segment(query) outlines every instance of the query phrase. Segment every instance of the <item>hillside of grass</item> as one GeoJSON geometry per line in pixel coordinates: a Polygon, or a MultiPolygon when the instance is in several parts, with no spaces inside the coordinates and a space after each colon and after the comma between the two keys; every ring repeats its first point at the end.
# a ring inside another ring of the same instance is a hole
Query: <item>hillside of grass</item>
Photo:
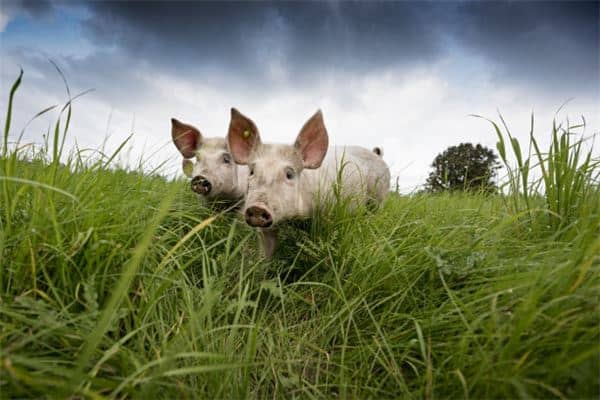
{"type": "Polygon", "coordinates": [[[522,187],[524,164],[512,170],[510,193],[492,196],[474,193],[402,196],[392,193],[380,209],[347,211],[343,204],[335,204],[309,222],[281,228],[281,244],[272,261],[262,260],[255,233],[234,213],[202,206],[185,180],[169,181],[159,176],[113,167],[110,155],[83,161],[78,152],[60,152],[69,106],[48,142],[34,152],[13,146],[18,130],[6,126],[0,166],[0,397],[5,398],[385,398],[597,398],[600,394],[600,197],[597,160],[589,159],[585,172],[577,169],[586,159],[580,156],[573,171],[552,150],[539,155],[547,160],[556,156],[552,174],[547,174],[549,189],[540,194],[522,187]]]}

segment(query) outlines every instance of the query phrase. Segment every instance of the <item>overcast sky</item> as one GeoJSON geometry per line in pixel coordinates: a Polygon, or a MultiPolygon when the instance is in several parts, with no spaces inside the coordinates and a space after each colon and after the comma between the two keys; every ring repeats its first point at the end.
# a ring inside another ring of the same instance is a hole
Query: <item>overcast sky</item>
{"type": "MultiPolygon", "coordinates": [[[[499,109],[517,137],[527,141],[530,112],[535,111],[537,133],[545,144],[556,109],[572,98],[560,116],[576,120],[583,114],[588,122],[587,135],[600,131],[599,2],[292,2],[150,3],[27,1],[0,1],[0,107],[5,110],[10,87],[22,66],[25,76],[15,101],[12,139],[16,137],[28,120],[40,110],[68,99],[62,80],[49,60],[53,61],[63,70],[73,94],[89,89],[96,90],[75,101],[69,146],[76,140],[80,147],[97,148],[109,132],[108,148],[113,149],[133,131],[135,143],[128,154],[133,165],[142,153],[151,158],[148,166],[168,160],[165,174],[179,174],[180,155],[170,141],[170,117],[196,125],[205,136],[225,136],[231,107],[235,107],[255,120],[264,141],[292,143],[304,121],[318,109],[322,109],[332,145],[384,146],[385,158],[404,193],[425,182],[433,158],[448,146],[468,141],[495,147],[496,135],[485,121],[468,116],[477,113],[495,119],[499,109]]],[[[28,126],[24,141],[38,143],[57,114],[51,114],[28,126]]]]}

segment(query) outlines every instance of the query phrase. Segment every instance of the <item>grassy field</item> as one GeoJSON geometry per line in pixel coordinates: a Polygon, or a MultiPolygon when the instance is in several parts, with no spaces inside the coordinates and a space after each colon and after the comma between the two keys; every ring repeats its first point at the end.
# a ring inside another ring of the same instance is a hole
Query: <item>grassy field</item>
{"type": "Polygon", "coordinates": [[[380,209],[349,212],[338,203],[309,223],[286,227],[281,233],[282,243],[272,262],[261,259],[255,234],[237,215],[203,208],[184,180],[167,181],[163,177],[111,167],[111,155],[82,161],[80,152],[63,153],[61,146],[70,113],[69,106],[44,147],[13,149],[19,129],[6,127],[0,165],[0,389],[1,398],[56,397],[99,398],[597,398],[600,394],[600,197],[598,160],[589,159],[556,130],[555,146],[524,158],[501,124],[497,131],[504,160],[517,153],[522,159],[511,170],[506,195],[454,194],[401,196],[393,193],[380,209]],[[526,176],[538,158],[544,162],[546,191],[541,196],[526,176]]]}

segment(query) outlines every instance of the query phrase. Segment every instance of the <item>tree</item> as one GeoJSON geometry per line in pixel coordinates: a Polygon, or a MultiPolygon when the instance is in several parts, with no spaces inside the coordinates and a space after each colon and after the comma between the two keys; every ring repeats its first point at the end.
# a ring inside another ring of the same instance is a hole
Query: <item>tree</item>
{"type": "Polygon", "coordinates": [[[429,192],[433,192],[463,190],[463,191],[470,190],[490,192],[494,192],[498,189],[494,181],[497,169],[501,168],[497,160],[497,155],[491,150],[479,144],[474,146],[470,143],[462,143],[457,146],[452,146],[448,148],[442,153],[437,155],[431,166],[434,170],[430,173],[425,186],[425,190],[429,192]]]}

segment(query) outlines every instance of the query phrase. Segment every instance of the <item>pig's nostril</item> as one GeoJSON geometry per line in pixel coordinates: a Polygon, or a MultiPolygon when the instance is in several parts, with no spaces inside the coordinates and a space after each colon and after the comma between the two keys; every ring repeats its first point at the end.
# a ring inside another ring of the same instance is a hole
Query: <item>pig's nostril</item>
{"type": "Polygon", "coordinates": [[[197,176],[192,179],[191,183],[191,187],[194,192],[205,195],[209,193],[210,193],[212,186],[210,182],[204,177],[202,176],[197,176]]]}
{"type": "Polygon", "coordinates": [[[245,213],[245,219],[248,224],[252,226],[258,227],[262,227],[266,228],[272,225],[272,217],[270,213],[266,210],[260,207],[254,206],[248,208],[245,213]]]}

